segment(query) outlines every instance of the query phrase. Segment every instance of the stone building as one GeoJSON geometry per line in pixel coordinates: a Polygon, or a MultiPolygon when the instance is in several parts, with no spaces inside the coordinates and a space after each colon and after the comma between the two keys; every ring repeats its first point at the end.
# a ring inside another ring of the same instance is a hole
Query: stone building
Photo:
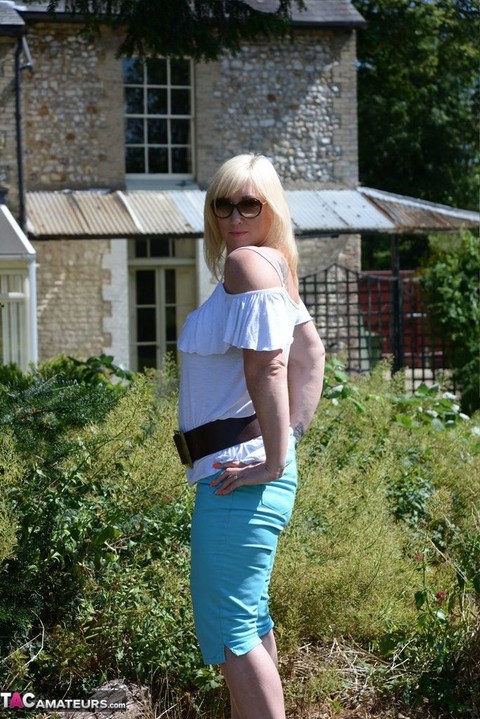
{"type": "MultiPolygon", "coordinates": [[[[207,297],[213,286],[202,257],[202,195],[211,174],[222,161],[241,152],[265,153],[275,164],[288,192],[299,243],[301,276],[338,262],[352,269],[360,269],[360,215],[365,215],[364,227],[371,228],[374,209],[358,190],[356,99],[356,32],[365,22],[348,0],[306,0],[306,10],[295,14],[295,43],[288,38],[244,43],[239,54],[206,64],[183,60],[156,59],[146,64],[116,57],[119,37],[109,29],[91,41],[81,31],[81,20],[64,12],[61,2],[54,16],[46,12],[47,2],[23,6],[13,0],[0,0],[0,184],[7,206],[17,220],[18,251],[12,253],[0,233],[0,362],[42,360],[61,353],[84,357],[104,353],[113,355],[115,362],[135,370],[160,364],[166,352],[175,350],[177,333],[187,313],[207,297]],[[36,291],[32,283],[32,245],[36,255],[36,291]]],[[[377,210],[374,221],[385,227],[385,213],[377,210]]]]}
{"type": "MultiPolygon", "coordinates": [[[[208,64],[179,60],[157,60],[147,66],[115,57],[119,39],[111,30],[92,41],[82,35],[80,23],[60,10],[53,17],[46,12],[46,3],[24,6],[3,0],[0,4],[0,183],[7,192],[6,201],[36,250],[37,284],[38,358],[45,359],[61,352],[86,357],[103,352],[114,355],[115,361],[135,369],[158,363],[165,352],[175,348],[176,333],[186,314],[208,295],[212,285],[203,263],[201,233],[175,231],[170,237],[153,203],[158,194],[172,192],[180,205],[179,192],[201,194],[218,163],[243,151],[267,154],[273,161],[287,189],[355,188],[357,183],[355,31],[364,21],[347,0],[309,0],[306,12],[296,15],[296,42],[285,39],[244,44],[239,55],[208,64]],[[149,228],[136,236],[129,228],[116,227],[109,209],[100,221],[98,199],[116,191],[115,197],[127,200],[127,213],[132,220],[132,202],[149,228]],[[77,226],[77,210],[87,226],[98,225],[93,231],[77,226]],[[26,46],[31,56],[33,72],[24,67],[26,46]],[[19,131],[23,150],[21,173],[17,149],[19,131]],[[16,101],[21,106],[20,131],[16,126],[16,101]],[[21,194],[26,198],[22,219],[21,194]]],[[[322,266],[341,255],[354,267],[360,263],[358,235],[331,239],[308,239],[301,248],[301,272],[322,266]]],[[[18,353],[8,352],[6,340],[2,361],[17,359],[18,353]]]]}

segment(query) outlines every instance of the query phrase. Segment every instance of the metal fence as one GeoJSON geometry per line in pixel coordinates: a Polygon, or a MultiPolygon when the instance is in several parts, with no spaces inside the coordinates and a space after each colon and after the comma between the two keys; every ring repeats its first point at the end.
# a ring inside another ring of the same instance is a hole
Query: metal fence
{"type": "Polygon", "coordinates": [[[400,272],[398,277],[389,272],[357,272],[335,263],[324,270],[300,279],[300,294],[316,323],[329,354],[338,354],[344,357],[349,372],[369,372],[382,358],[391,357],[393,372],[404,369],[408,389],[414,389],[422,382],[429,384],[441,378],[443,382],[449,377],[450,359],[450,349],[442,340],[429,315],[419,279],[410,272],[400,272]]]}

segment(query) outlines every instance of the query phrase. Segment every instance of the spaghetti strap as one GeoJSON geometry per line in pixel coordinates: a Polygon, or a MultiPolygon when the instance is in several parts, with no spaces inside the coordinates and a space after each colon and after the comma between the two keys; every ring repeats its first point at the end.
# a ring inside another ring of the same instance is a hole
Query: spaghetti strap
{"type": "Polygon", "coordinates": [[[273,261],[267,257],[255,247],[251,246],[245,247],[239,247],[235,249],[235,252],[242,250],[249,250],[254,252],[260,256],[265,260],[271,265],[278,275],[281,282],[283,288],[287,290],[286,279],[282,273],[280,268],[280,264],[278,261],[277,263],[273,261]]]}

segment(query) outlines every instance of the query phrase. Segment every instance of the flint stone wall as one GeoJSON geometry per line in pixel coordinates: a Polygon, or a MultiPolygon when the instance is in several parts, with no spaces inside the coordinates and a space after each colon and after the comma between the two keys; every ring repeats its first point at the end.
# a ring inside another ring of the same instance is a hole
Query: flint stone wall
{"type": "Polygon", "coordinates": [[[8,192],[8,203],[10,207],[18,208],[18,180],[16,146],[15,98],[15,53],[16,41],[11,38],[0,38],[0,188],[8,192]]]}
{"type": "Polygon", "coordinates": [[[356,186],[358,179],[358,163],[356,102],[355,33],[346,31],[305,30],[296,34],[295,44],[285,40],[245,44],[237,57],[224,57],[219,63],[198,65],[196,72],[196,104],[198,116],[197,143],[198,179],[204,185],[218,165],[226,159],[241,152],[264,153],[272,159],[286,187],[295,189],[341,185],[356,186]]]}

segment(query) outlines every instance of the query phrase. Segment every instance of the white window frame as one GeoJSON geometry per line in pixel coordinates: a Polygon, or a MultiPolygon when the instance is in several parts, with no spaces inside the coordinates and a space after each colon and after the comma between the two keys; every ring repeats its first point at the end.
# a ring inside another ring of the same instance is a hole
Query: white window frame
{"type": "MultiPolygon", "coordinates": [[[[175,244],[182,241],[177,238],[167,238],[170,249],[170,256],[146,257],[134,257],[134,240],[129,247],[129,293],[131,338],[130,345],[130,361],[129,365],[133,371],[138,371],[137,353],[138,341],[137,343],[136,290],[135,270],[151,270],[155,271],[157,293],[156,314],[156,367],[160,368],[166,352],[164,316],[162,302],[164,295],[164,270],[176,270],[187,267],[192,268],[195,272],[196,264],[196,246],[195,248],[195,256],[190,257],[172,256],[175,244]]],[[[181,327],[176,327],[179,332],[181,327]]]]}
{"type": "MultiPolygon", "coordinates": [[[[146,98],[146,92],[148,87],[166,87],[168,96],[168,110],[166,114],[158,115],[149,114],[146,107],[144,107],[144,113],[140,114],[126,112],[126,106],[124,111],[125,125],[128,117],[139,118],[145,120],[149,117],[166,119],[168,123],[168,138],[167,145],[169,156],[172,148],[176,145],[171,142],[170,125],[170,120],[181,119],[188,119],[190,122],[190,142],[188,146],[190,151],[191,163],[191,172],[187,173],[130,173],[126,172],[126,178],[127,182],[150,181],[153,183],[168,180],[191,180],[195,176],[194,125],[195,110],[194,103],[195,96],[194,87],[194,69],[192,60],[188,60],[190,69],[190,86],[176,86],[171,83],[171,67],[169,58],[158,58],[166,60],[167,66],[167,84],[163,86],[149,85],[147,81],[147,72],[146,65],[144,65],[143,80],[143,84],[141,85],[144,89],[146,98]],[[170,100],[170,89],[185,89],[188,87],[190,91],[190,115],[173,114],[171,111],[170,100]]],[[[147,152],[148,144],[146,135],[142,146],[146,154],[147,152]]],[[[141,86],[133,83],[124,83],[123,87],[134,86],[141,86]]],[[[125,136],[125,149],[129,143],[126,142],[126,133],[125,136]]]]}
{"type": "Polygon", "coordinates": [[[19,266],[7,267],[3,262],[0,268],[0,313],[1,317],[0,328],[2,339],[2,348],[0,356],[0,362],[7,365],[13,363],[20,367],[23,371],[27,371],[29,362],[35,358],[31,358],[29,295],[29,275],[28,268],[19,266]],[[21,290],[9,290],[8,286],[12,277],[20,278],[21,290]]]}

